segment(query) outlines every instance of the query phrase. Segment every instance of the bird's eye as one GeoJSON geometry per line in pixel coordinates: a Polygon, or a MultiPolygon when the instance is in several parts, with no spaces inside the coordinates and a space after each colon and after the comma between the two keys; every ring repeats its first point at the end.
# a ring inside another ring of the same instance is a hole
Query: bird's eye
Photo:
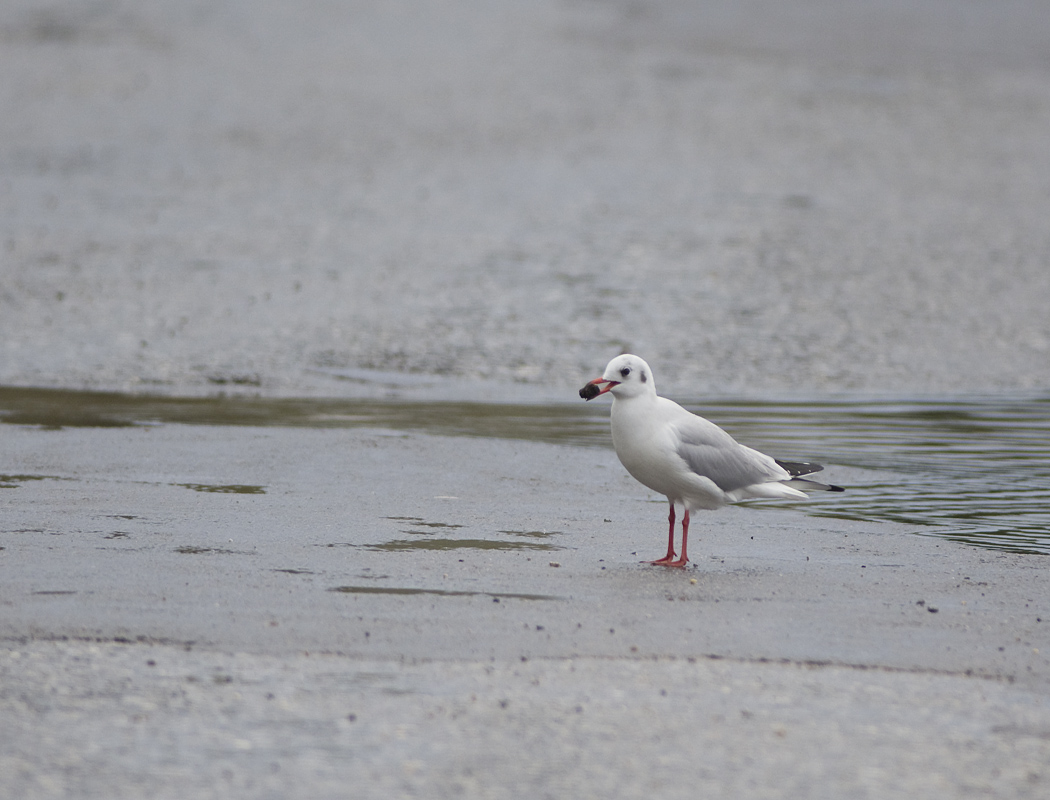
{"type": "Polygon", "coordinates": [[[629,367],[625,367],[620,370],[621,377],[625,378],[630,374],[631,370],[629,367]]]}

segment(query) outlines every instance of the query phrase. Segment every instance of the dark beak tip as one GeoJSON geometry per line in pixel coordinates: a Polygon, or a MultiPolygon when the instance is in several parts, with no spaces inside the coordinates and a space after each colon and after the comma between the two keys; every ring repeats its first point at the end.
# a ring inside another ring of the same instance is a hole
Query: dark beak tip
{"type": "Polygon", "coordinates": [[[586,401],[588,401],[599,395],[601,391],[595,383],[589,383],[579,390],[579,396],[586,401]]]}

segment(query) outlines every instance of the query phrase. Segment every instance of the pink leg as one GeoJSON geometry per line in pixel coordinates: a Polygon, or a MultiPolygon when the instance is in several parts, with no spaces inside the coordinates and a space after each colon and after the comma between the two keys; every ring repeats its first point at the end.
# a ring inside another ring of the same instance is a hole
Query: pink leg
{"type": "Polygon", "coordinates": [[[682,524],[682,551],[681,558],[676,561],[667,561],[665,566],[682,568],[688,563],[687,552],[687,543],[689,524],[690,520],[688,508],[685,508],[682,524]]]}
{"type": "MultiPolygon", "coordinates": [[[[675,521],[676,520],[674,503],[670,503],[670,511],[668,519],[669,523],[669,533],[668,550],[665,557],[646,563],[663,565],[670,564],[675,558],[674,543],[675,521]]],[[[688,510],[686,510],[686,519],[688,519],[688,510]]]]}

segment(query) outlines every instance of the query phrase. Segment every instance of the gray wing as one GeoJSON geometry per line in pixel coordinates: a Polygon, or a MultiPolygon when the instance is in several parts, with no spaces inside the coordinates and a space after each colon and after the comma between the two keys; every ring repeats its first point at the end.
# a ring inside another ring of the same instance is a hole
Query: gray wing
{"type": "Polygon", "coordinates": [[[677,453],[687,464],[691,470],[710,479],[723,491],[728,492],[758,483],[789,479],[789,474],[770,457],[738,443],[727,433],[710,421],[693,415],[679,421],[673,426],[679,439],[677,453]]]}

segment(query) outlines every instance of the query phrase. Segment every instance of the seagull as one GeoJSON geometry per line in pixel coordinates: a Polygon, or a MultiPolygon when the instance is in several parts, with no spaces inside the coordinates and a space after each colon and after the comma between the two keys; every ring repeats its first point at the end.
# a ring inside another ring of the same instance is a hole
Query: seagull
{"type": "Polygon", "coordinates": [[[821,464],[780,461],[737,442],[721,428],[667,398],[657,395],[652,369],[639,356],[623,354],[610,361],[601,377],[588,382],[579,392],[586,401],[606,393],[612,393],[611,430],[616,454],[627,471],[643,485],[667,497],[670,504],[668,546],[666,556],[646,563],[681,568],[688,563],[687,542],[691,512],[700,509],[716,510],[732,502],[750,498],[806,499],[804,490],[845,491],[841,488],[800,477],[823,470],[821,464]],[[675,553],[675,504],[683,506],[681,557],[675,553]]]}

